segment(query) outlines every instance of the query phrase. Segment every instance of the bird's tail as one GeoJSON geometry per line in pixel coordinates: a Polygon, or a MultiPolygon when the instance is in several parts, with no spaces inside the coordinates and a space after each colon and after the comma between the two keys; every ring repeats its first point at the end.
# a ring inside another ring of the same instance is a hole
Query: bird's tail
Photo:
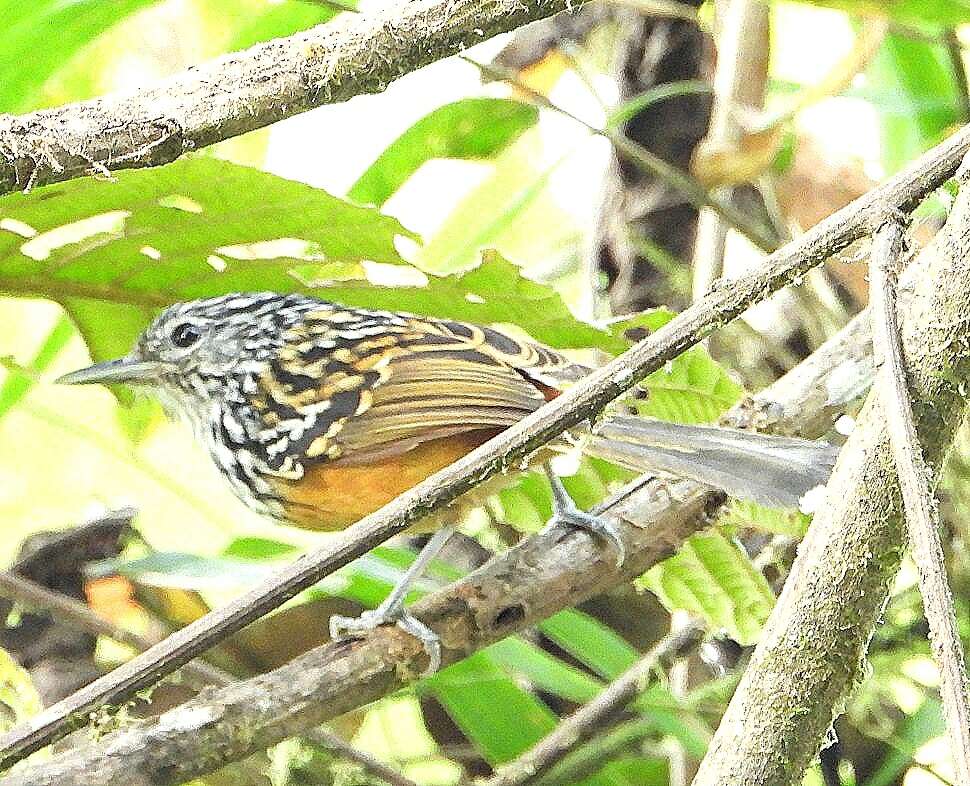
{"type": "Polygon", "coordinates": [[[801,497],[814,488],[827,483],[839,449],[826,442],[766,435],[736,429],[678,424],[632,416],[614,416],[599,425],[586,446],[591,454],[637,471],[662,471],[717,487],[732,496],[774,507],[797,508],[801,497]]]}

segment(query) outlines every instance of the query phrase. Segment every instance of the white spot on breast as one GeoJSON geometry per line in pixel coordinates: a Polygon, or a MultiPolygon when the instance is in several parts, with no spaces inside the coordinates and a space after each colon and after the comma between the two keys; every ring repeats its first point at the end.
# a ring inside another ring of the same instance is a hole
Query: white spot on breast
{"type": "Polygon", "coordinates": [[[222,421],[223,425],[226,431],[233,440],[237,442],[245,442],[247,437],[245,430],[229,411],[223,412],[222,421]]]}

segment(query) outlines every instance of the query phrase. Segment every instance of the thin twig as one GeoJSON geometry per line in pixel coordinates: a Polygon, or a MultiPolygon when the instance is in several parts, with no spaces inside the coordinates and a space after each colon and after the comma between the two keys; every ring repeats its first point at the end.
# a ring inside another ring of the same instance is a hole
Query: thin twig
{"type": "Polygon", "coordinates": [[[483,782],[481,786],[521,786],[540,776],[579,743],[590,737],[604,721],[620,710],[642,690],[655,670],[668,668],[671,664],[693,650],[704,635],[704,627],[700,623],[692,621],[669,634],[618,678],[612,682],[593,699],[559,724],[556,729],[524,754],[500,769],[494,776],[483,782]]]}
{"type": "MultiPolygon", "coordinates": [[[[49,589],[25,577],[6,571],[0,573],[0,596],[29,608],[44,611],[64,623],[97,636],[103,636],[140,652],[149,649],[155,642],[115,624],[95,612],[88,606],[70,597],[49,589]]],[[[351,745],[326,729],[318,728],[308,731],[304,736],[309,743],[332,752],[359,765],[369,773],[382,779],[392,786],[417,786],[414,782],[375,758],[351,745]]],[[[197,689],[208,685],[223,686],[231,683],[235,677],[214,666],[198,660],[183,665],[181,672],[197,689]]]]}
{"type": "Polygon", "coordinates": [[[555,112],[576,122],[591,133],[605,138],[638,168],[654,176],[682,194],[691,204],[698,208],[709,207],[730,227],[739,232],[764,251],[770,252],[778,248],[772,235],[766,228],[737,209],[731,202],[712,192],[688,173],[672,165],[635,142],[618,130],[610,127],[601,128],[588,122],[552,101],[545,95],[522,81],[515,71],[493,64],[484,64],[464,55],[459,58],[474,66],[491,79],[507,82],[528,96],[535,105],[555,112]]]}
{"type": "Polygon", "coordinates": [[[884,412],[905,509],[908,535],[919,575],[919,583],[930,631],[930,639],[941,674],[941,692],[957,783],[961,786],[970,786],[970,706],[968,702],[968,681],[951,592],[948,585],[934,493],[928,482],[931,476],[921,451],[905,375],[897,314],[896,276],[905,248],[905,230],[901,220],[893,216],[875,233],[870,264],[870,293],[876,363],[882,365],[882,383],[887,392],[884,402],[884,412]]]}
{"type": "Polygon", "coordinates": [[[120,703],[302,591],[368,551],[499,471],[504,471],[565,430],[588,419],[629,388],[744,311],[877,227],[888,205],[908,211],[951,176],[970,145],[970,128],[964,128],[919,158],[900,173],[820,223],[767,258],[760,267],[719,287],[616,359],[597,370],[528,417],[337,536],[325,546],[304,555],[246,593],[168,637],[164,641],[0,738],[0,767],[7,767],[64,735],[91,711],[104,704],[120,703]]]}

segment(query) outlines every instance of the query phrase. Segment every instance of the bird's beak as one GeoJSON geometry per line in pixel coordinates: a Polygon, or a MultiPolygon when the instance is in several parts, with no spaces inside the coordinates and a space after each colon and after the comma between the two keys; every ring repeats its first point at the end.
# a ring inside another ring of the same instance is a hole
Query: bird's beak
{"type": "Polygon", "coordinates": [[[129,357],[124,357],[118,359],[97,363],[85,368],[64,375],[56,380],[56,384],[100,384],[123,383],[140,383],[156,381],[164,369],[163,364],[157,362],[145,361],[129,357]]]}

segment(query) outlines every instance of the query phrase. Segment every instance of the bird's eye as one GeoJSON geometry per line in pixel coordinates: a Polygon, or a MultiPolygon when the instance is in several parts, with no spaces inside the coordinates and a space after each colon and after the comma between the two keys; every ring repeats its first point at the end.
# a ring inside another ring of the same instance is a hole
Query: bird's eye
{"type": "Polygon", "coordinates": [[[197,326],[189,323],[182,323],[173,328],[171,335],[171,340],[174,346],[181,348],[188,348],[197,342],[201,337],[201,332],[197,326]]]}

